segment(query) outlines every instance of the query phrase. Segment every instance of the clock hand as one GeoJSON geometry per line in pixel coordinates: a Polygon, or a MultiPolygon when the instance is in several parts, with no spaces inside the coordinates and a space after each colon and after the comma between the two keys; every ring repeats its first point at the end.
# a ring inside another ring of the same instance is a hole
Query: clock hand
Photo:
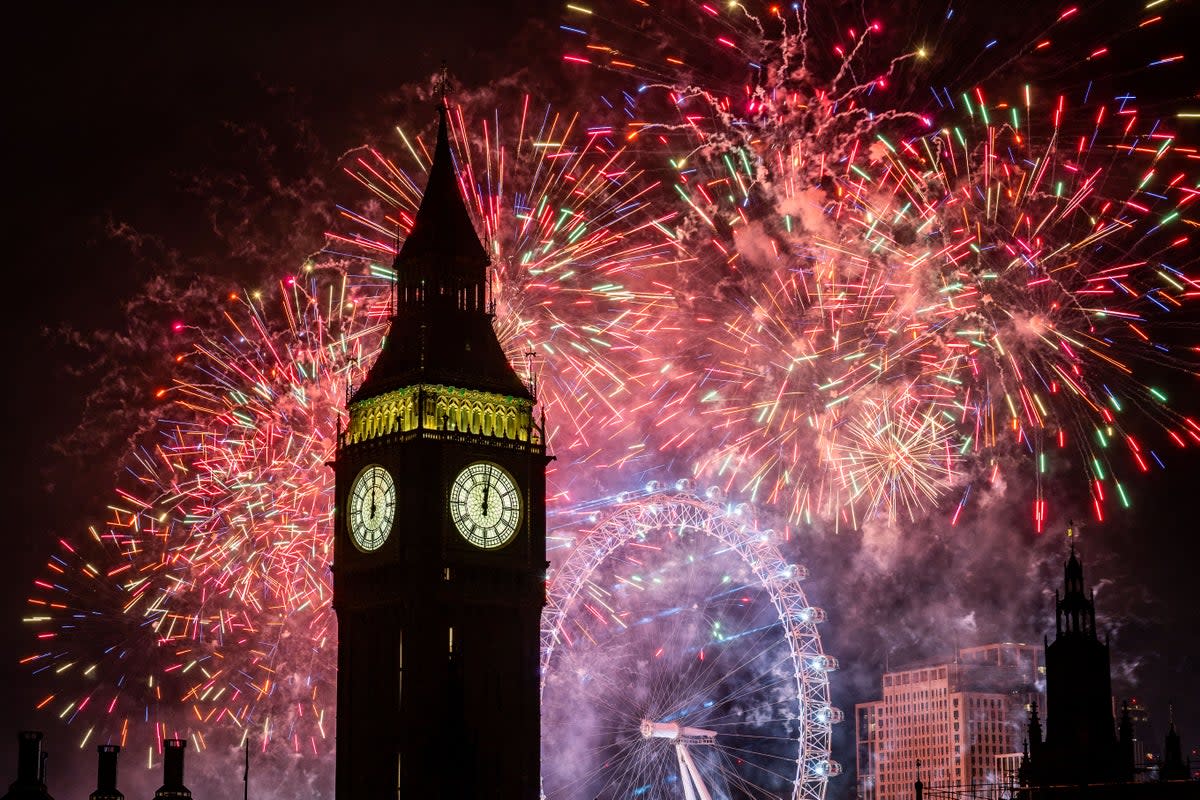
{"type": "Polygon", "coordinates": [[[490,483],[485,483],[483,493],[482,513],[486,517],[488,513],[488,501],[489,497],[490,483]]]}

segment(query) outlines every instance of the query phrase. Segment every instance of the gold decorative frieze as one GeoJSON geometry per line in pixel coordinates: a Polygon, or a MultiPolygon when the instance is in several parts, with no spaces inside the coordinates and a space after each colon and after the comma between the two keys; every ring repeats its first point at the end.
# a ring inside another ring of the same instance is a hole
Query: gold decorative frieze
{"type": "Polygon", "coordinates": [[[350,445],[388,435],[421,429],[436,431],[459,432],[521,442],[536,441],[530,401],[487,392],[436,385],[416,385],[393,391],[351,404],[349,425],[343,434],[342,445],[350,445]]]}

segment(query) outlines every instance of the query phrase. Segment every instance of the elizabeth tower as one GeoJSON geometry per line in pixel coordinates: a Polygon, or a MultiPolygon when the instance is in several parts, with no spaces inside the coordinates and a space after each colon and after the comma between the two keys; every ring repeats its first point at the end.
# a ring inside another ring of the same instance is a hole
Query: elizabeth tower
{"type": "Polygon", "coordinates": [[[336,800],[471,798],[535,800],[539,792],[539,635],[545,576],[545,447],[541,428],[534,423],[534,396],[511,367],[493,330],[487,254],[476,234],[457,184],[443,103],[429,180],[413,226],[396,259],[395,311],[381,353],[349,401],[347,427],[340,432],[335,463],[336,496],[333,603],[338,619],[338,654],[336,800]]]}

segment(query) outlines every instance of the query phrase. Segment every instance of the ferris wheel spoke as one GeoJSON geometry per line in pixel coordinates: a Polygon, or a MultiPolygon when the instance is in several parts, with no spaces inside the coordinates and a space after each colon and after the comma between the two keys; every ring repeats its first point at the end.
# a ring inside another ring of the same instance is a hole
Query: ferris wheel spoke
{"type": "MultiPolygon", "coordinates": [[[[777,689],[791,686],[794,682],[794,678],[788,676],[769,681],[763,681],[749,680],[737,687],[734,692],[723,697],[721,703],[722,707],[730,707],[730,711],[722,715],[706,717],[706,724],[728,724],[719,721],[730,717],[736,713],[737,704],[744,698],[751,695],[773,689],[777,689]]],[[[770,705],[777,701],[770,701],[770,705]]]]}
{"type": "MultiPolygon", "coordinates": [[[[732,754],[741,754],[740,758],[744,756],[749,756],[753,758],[753,763],[757,764],[758,760],[765,759],[785,762],[794,759],[790,756],[773,753],[766,751],[735,747],[728,745],[718,745],[718,749],[724,752],[732,754]]],[[[775,739],[778,741],[791,741],[788,739],[775,739]]]]}
{"type": "MultiPolygon", "coordinates": [[[[767,654],[768,650],[764,648],[749,647],[747,655],[742,661],[734,663],[721,672],[697,672],[693,683],[684,690],[683,696],[688,697],[704,696],[712,694],[722,683],[740,672],[747,670],[753,662],[767,654]],[[709,682],[702,686],[700,681],[705,679],[709,682]]],[[[736,699],[739,694],[743,694],[754,690],[753,684],[744,684],[738,689],[736,694],[729,696],[729,700],[736,699]]],[[[790,659],[790,655],[785,655],[777,663],[790,659]]]]}
{"type": "Polygon", "coordinates": [[[761,797],[766,799],[779,796],[766,788],[753,782],[734,768],[724,767],[722,773],[730,787],[741,791],[751,798],[761,797]]]}
{"type": "MultiPolygon", "coordinates": [[[[785,677],[776,677],[776,671],[781,667],[791,662],[791,654],[785,654],[776,660],[774,664],[769,665],[768,669],[762,673],[763,680],[744,683],[732,694],[727,696],[726,702],[733,702],[746,695],[768,688],[789,683],[794,680],[791,676],[785,677]],[[765,680],[769,676],[772,680],[765,680]]],[[[747,664],[738,667],[738,671],[746,668],[747,664]]],[[[734,674],[734,670],[730,670],[725,677],[734,674]]]]}

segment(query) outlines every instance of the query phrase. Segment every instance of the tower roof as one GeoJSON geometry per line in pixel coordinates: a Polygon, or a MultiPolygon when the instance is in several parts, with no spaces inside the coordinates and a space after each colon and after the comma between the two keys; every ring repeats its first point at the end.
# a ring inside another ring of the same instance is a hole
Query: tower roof
{"type": "Polygon", "coordinates": [[[1074,542],[1071,542],[1069,557],[1064,566],[1064,586],[1062,596],[1056,598],[1056,632],[1057,638],[1078,636],[1097,641],[1095,625],[1095,608],[1093,600],[1085,592],[1082,564],[1076,553],[1074,542]]]}
{"type": "Polygon", "coordinates": [[[1074,580],[1082,581],[1083,577],[1082,566],[1080,561],[1077,556],[1074,543],[1073,541],[1070,546],[1069,558],[1064,567],[1066,580],[1069,584],[1074,580]]]}
{"type": "Polygon", "coordinates": [[[449,141],[446,105],[441,101],[436,145],[426,187],[412,228],[393,262],[396,275],[396,310],[379,357],[350,401],[356,402],[413,384],[433,384],[486,391],[533,400],[532,396],[507,359],[493,329],[488,305],[488,256],[477,235],[461,193],[449,141]]]}
{"type": "Polygon", "coordinates": [[[434,155],[428,180],[414,224],[395,261],[401,286],[411,279],[432,278],[440,284],[445,278],[453,277],[472,282],[485,280],[490,259],[480,242],[460,192],[447,130],[447,109],[443,101],[438,107],[439,121],[434,155]]]}

